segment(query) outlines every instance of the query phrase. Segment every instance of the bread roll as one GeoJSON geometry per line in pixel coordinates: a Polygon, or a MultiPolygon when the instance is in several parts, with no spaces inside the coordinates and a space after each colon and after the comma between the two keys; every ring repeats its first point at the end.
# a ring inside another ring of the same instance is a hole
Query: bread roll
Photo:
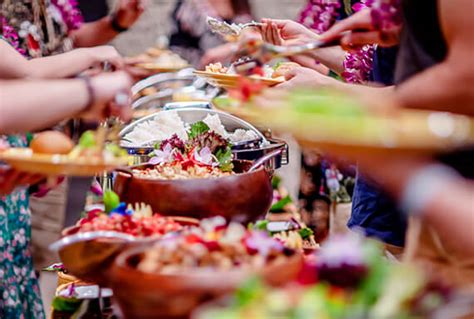
{"type": "Polygon", "coordinates": [[[36,135],[31,142],[30,147],[34,153],[45,154],[67,154],[74,148],[74,144],[70,138],[62,132],[54,131],[45,131],[36,135]]]}

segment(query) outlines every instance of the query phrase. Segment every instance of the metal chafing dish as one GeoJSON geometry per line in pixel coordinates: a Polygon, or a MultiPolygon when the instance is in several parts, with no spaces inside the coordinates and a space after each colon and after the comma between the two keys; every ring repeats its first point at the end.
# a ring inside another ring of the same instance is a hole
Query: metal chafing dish
{"type": "MultiPolygon", "coordinates": [[[[224,112],[216,110],[208,109],[206,104],[202,102],[187,102],[183,103],[175,103],[166,106],[162,112],[177,111],[182,120],[186,123],[191,124],[204,119],[209,114],[213,115],[218,114],[222,123],[227,131],[232,132],[238,129],[252,130],[258,138],[254,140],[237,143],[233,144],[233,151],[235,159],[253,161],[262,157],[276,150],[281,149],[281,154],[277,156],[267,164],[269,168],[276,169],[284,165],[288,164],[288,145],[283,141],[271,138],[268,138],[251,124],[239,118],[224,112]]],[[[133,156],[133,165],[142,164],[148,162],[150,158],[148,154],[154,150],[149,146],[136,146],[132,147],[122,142],[122,146],[133,156]]],[[[122,138],[133,130],[139,124],[155,119],[156,114],[151,114],[140,119],[126,126],[118,135],[122,138]]]]}
{"type": "Polygon", "coordinates": [[[176,73],[163,73],[154,75],[136,83],[132,88],[132,93],[134,97],[132,107],[135,111],[161,109],[167,103],[173,102],[176,98],[181,99],[189,97],[201,100],[209,100],[217,94],[219,90],[208,86],[204,80],[197,77],[192,73],[194,69],[185,69],[176,73]]]}

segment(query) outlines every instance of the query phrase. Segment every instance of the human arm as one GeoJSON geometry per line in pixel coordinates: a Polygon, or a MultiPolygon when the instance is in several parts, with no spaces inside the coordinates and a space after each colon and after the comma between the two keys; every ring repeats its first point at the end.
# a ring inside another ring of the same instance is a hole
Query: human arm
{"type": "Polygon", "coordinates": [[[422,219],[424,223],[434,228],[439,235],[442,241],[449,248],[464,254],[474,254],[474,237],[472,231],[474,224],[474,182],[466,180],[445,168],[433,163],[429,160],[422,158],[399,156],[395,154],[380,155],[359,154],[356,159],[360,168],[364,173],[372,178],[402,204],[406,202],[407,192],[419,199],[422,198],[418,205],[402,206],[408,214],[414,214],[422,219]],[[425,180],[420,182],[420,176],[425,180]],[[435,173],[441,169],[441,173],[435,173]],[[446,169],[447,173],[442,172],[446,169]],[[435,168],[433,173],[433,164],[435,168]]]}
{"type": "Polygon", "coordinates": [[[81,117],[97,121],[104,118],[107,113],[113,112],[128,118],[129,114],[128,108],[118,109],[112,107],[110,103],[118,93],[130,91],[131,83],[127,74],[121,72],[100,75],[90,79],[91,93],[88,88],[85,80],[81,79],[38,81],[6,81],[0,82],[0,134],[7,134],[37,130],[52,126],[64,119],[74,117],[81,117]]]}
{"type": "MultiPolygon", "coordinates": [[[[264,25],[261,30],[263,39],[267,42],[277,45],[290,46],[303,44],[319,40],[319,35],[300,24],[291,20],[262,19],[264,25]]],[[[291,59],[297,62],[299,58],[303,57],[307,59],[309,57],[319,62],[338,74],[344,72],[343,62],[345,58],[345,52],[340,47],[337,46],[331,47],[315,50],[303,56],[298,56],[291,59]]]]}
{"type": "Polygon", "coordinates": [[[442,28],[448,48],[448,54],[444,61],[414,76],[397,87],[396,93],[394,97],[397,103],[404,107],[427,109],[456,112],[470,115],[474,115],[474,90],[471,89],[474,82],[474,65],[472,61],[472,52],[474,52],[474,21],[470,10],[465,9],[473,6],[470,0],[440,0],[438,9],[442,28]]]}
{"type": "Polygon", "coordinates": [[[74,76],[94,66],[98,66],[103,62],[107,61],[119,68],[123,65],[123,61],[116,49],[111,46],[104,46],[89,48],[77,49],[69,52],[48,57],[27,60],[5,41],[0,40],[0,55],[2,58],[0,61],[0,78],[4,79],[37,78],[65,78],[74,76]]]}
{"type": "MultiPolygon", "coordinates": [[[[474,115],[474,91],[470,84],[474,83],[474,66],[471,62],[474,49],[474,35],[472,31],[474,27],[471,10],[465,10],[472,7],[472,2],[468,0],[438,0],[439,19],[449,52],[445,60],[412,77],[398,86],[392,94],[382,96],[374,95],[373,100],[381,99],[390,104],[408,108],[413,108],[455,112],[471,115],[474,115]]],[[[352,30],[357,30],[361,28],[369,28],[369,32],[364,35],[360,31],[343,37],[343,42],[347,44],[361,45],[368,42],[373,43],[377,41],[390,41],[390,37],[380,37],[378,30],[371,31],[371,24],[367,18],[359,21],[359,13],[343,21],[321,36],[325,39],[331,38],[343,31],[352,30]]]]}
{"type": "Polygon", "coordinates": [[[78,29],[70,32],[70,36],[74,39],[74,43],[76,47],[88,47],[102,45],[107,43],[116,37],[120,32],[113,27],[113,22],[115,22],[118,26],[124,30],[130,28],[139,18],[145,10],[145,3],[141,0],[119,0],[116,11],[113,16],[108,16],[94,22],[85,23],[78,29]]]}

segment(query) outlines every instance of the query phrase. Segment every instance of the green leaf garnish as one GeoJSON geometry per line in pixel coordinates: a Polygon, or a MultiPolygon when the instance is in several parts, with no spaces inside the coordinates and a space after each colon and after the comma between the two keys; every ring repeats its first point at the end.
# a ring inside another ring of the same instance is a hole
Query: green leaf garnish
{"type": "Polygon", "coordinates": [[[303,238],[301,239],[307,239],[313,235],[314,233],[311,229],[307,228],[303,228],[298,231],[299,235],[303,238]]]}
{"type": "Polygon", "coordinates": [[[118,195],[114,192],[110,190],[104,192],[103,199],[106,213],[107,212],[108,213],[112,211],[114,209],[119,206],[120,202],[120,199],[118,195]]]}
{"type": "Polygon", "coordinates": [[[205,123],[203,121],[199,121],[191,125],[190,130],[188,134],[188,138],[191,139],[193,139],[202,134],[210,130],[209,126],[205,123]]]}
{"type": "Polygon", "coordinates": [[[53,299],[52,304],[52,308],[57,311],[60,312],[64,312],[73,313],[77,311],[80,307],[83,301],[76,298],[68,298],[60,296],[58,296],[53,299]]]}
{"type": "Polygon", "coordinates": [[[273,70],[275,71],[284,63],[281,61],[279,62],[278,62],[273,66],[273,70]]]}
{"type": "Polygon", "coordinates": [[[280,185],[282,181],[281,177],[277,176],[276,174],[272,179],[272,187],[273,189],[277,189],[280,185]]]}
{"type": "Polygon", "coordinates": [[[232,162],[233,158],[232,150],[230,146],[227,146],[225,150],[220,149],[217,151],[215,155],[219,163],[219,167],[222,171],[226,172],[230,172],[232,171],[234,167],[232,162]]]}
{"type": "Polygon", "coordinates": [[[280,212],[284,211],[284,207],[288,204],[292,203],[292,200],[290,196],[288,194],[287,196],[283,198],[277,202],[270,208],[270,212],[280,212]]]}
{"type": "Polygon", "coordinates": [[[259,220],[255,223],[254,228],[255,229],[265,231],[267,231],[267,227],[269,222],[268,220],[259,220]]]}
{"type": "Polygon", "coordinates": [[[92,131],[87,131],[83,133],[79,140],[79,146],[83,148],[88,148],[95,147],[96,145],[95,133],[92,131]]]}

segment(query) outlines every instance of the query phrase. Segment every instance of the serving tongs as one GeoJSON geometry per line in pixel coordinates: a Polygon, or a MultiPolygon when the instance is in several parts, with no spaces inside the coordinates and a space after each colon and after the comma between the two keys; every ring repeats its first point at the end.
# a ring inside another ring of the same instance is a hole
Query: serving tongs
{"type": "Polygon", "coordinates": [[[325,40],[317,40],[303,45],[285,46],[274,45],[266,42],[253,39],[244,44],[243,48],[238,52],[238,56],[248,56],[262,63],[265,63],[276,58],[281,58],[299,55],[306,55],[310,53],[314,50],[330,47],[339,46],[341,39],[349,32],[343,32],[336,38],[327,41],[325,40]]]}
{"type": "Polygon", "coordinates": [[[224,21],[208,16],[207,18],[207,22],[212,32],[220,34],[224,36],[231,36],[238,37],[241,33],[243,29],[250,28],[258,28],[263,26],[263,23],[258,22],[254,21],[248,23],[242,24],[230,24],[224,21]]]}

